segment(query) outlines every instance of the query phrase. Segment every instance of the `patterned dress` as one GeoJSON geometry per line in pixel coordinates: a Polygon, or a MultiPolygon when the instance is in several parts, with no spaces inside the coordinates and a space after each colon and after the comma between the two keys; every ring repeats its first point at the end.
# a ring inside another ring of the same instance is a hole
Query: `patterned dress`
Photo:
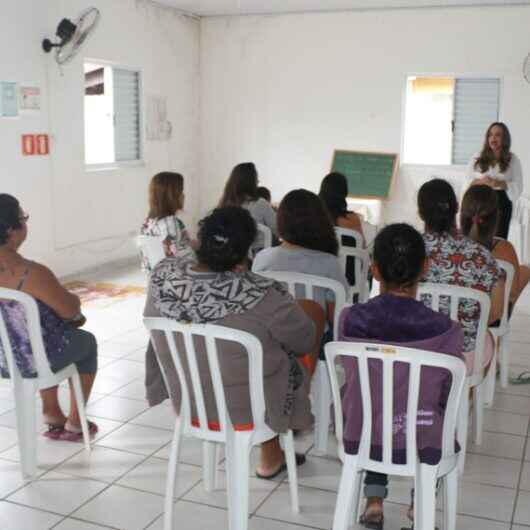
{"type": "MultiPolygon", "coordinates": [[[[194,252],[191,246],[191,240],[184,224],[177,216],[169,216],[162,219],[146,218],[140,230],[141,235],[160,237],[165,237],[163,243],[166,256],[173,256],[190,260],[195,260],[194,252]]],[[[143,255],[142,260],[143,269],[147,271],[151,270],[147,258],[143,255]]]]}
{"type": "MultiPolygon", "coordinates": [[[[0,313],[6,325],[15,362],[22,376],[26,378],[33,378],[37,376],[35,365],[28,332],[24,309],[18,302],[10,301],[1,301],[0,306],[0,313]]],[[[65,332],[69,326],[67,322],[58,316],[56,312],[43,302],[37,300],[45,349],[49,362],[53,360],[54,356],[60,357],[69,343],[65,332]]],[[[0,374],[2,378],[9,378],[9,373],[6,356],[0,343],[0,374]]]]}
{"type": "MultiPolygon", "coordinates": [[[[422,281],[454,285],[476,289],[491,294],[493,288],[499,279],[503,278],[504,272],[498,267],[495,259],[487,248],[460,234],[451,234],[446,232],[441,234],[429,233],[423,235],[428,256],[430,260],[430,268],[422,281]]],[[[474,351],[480,313],[480,307],[478,303],[471,300],[462,300],[459,307],[459,320],[464,332],[464,352],[470,352],[474,351]]],[[[440,298],[440,308],[442,312],[449,313],[449,299],[440,298]]]]}

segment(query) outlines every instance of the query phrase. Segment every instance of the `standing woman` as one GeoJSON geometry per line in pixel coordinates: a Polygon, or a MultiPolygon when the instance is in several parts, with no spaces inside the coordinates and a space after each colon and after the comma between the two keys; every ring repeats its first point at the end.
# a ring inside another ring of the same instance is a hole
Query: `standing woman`
{"type": "Polygon", "coordinates": [[[523,191],[522,167],[519,158],[510,151],[511,145],[511,135],[506,125],[501,122],[493,122],[486,132],[484,144],[481,152],[473,157],[468,167],[468,178],[472,179],[471,185],[481,184],[489,186],[495,190],[497,194],[500,215],[497,229],[496,236],[504,239],[508,238],[509,227],[512,215],[513,203],[516,203],[523,191]]]}

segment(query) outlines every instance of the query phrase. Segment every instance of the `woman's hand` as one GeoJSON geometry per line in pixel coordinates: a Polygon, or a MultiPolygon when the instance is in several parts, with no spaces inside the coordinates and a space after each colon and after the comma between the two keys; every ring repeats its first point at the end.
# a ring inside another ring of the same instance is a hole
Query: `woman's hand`
{"type": "Polygon", "coordinates": [[[490,186],[495,189],[499,189],[506,190],[507,188],[507,182],[503,180],[493,178],[489,178],[490,182],[491,182],[490,186]]]}

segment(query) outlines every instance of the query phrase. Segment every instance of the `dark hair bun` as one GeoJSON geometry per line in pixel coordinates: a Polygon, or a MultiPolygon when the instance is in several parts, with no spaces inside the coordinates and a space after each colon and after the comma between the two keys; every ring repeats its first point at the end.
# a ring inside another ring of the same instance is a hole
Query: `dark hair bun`
{"type": "Polygon", "coordinates": [[[407,287],[413,285],[420,277],[426,257],[425,245],[421,234],[411,226],[403,223],[387,225],[377,236],[374,245],[374,260],[384,281],[388,284],[401,287],[407,287]]]}
{"type": "Polygon", "coordinates": [[[438,233],[448,232],[455,226],[458,207],[457,199],[454,191],[451,185],[446,181],[442,179],[433,179],[422,185],[418,193],[418,206],[420,215],[429,230],[438,233]]]}
{"type": "Polygon", "coordinates": [[[199,247],[196,253],[199,261],[214,271],[221,272],[230,270],[236,265],[242,262],[248,254],[251,245],[255,239],[257,231],[255,221],[247,210],[240,207],[229,206],[215,209],[200,222],[199,235],[199,247]]]}

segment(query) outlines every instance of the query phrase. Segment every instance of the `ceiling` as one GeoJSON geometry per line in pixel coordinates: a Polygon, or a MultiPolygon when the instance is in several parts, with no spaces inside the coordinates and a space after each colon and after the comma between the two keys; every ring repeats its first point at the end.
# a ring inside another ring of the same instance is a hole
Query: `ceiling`
{"type": "Polygon", "coordinates": [[[379,9],[420,8],[456,6],[516,5],[530,5],[530,0],[153,0],[153,1],[173,7],[181,11],[199,16],[240,15],[272,14],[353,10],[379,9]]]}

